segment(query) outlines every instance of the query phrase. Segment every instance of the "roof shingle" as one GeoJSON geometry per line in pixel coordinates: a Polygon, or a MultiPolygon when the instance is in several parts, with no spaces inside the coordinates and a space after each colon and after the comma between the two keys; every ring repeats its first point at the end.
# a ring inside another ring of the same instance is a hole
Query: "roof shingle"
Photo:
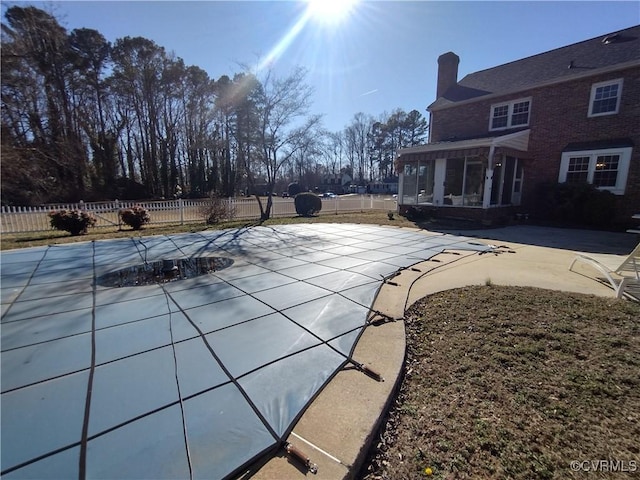
{"type": "Polygon", "coordinates": [[[505,93],[528,89],[544,83],[566,79],[583,75],[588,72],[640,60],[640,24],[633,27],[610,34],[604,35],[481,71],[467,75],[455,85],[448,89],[443,96],[431,106],[435,106],[463,101],[486,95],[505,93]],[[603,41],[608,37],[610,42],[603,41]]]}

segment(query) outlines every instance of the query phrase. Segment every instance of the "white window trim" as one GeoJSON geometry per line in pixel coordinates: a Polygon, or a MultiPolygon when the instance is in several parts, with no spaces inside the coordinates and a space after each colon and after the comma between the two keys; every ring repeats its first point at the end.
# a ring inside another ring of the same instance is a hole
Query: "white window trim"
{"type": "Polygon", "coordinates": [[[592,85],[590,96],[589,104],[588,117],[596,117],[617,114],[619,111],[622,93],[623,83],[623,78],[618,78],[620,79],[611,80],[597,83],[592,85]],[[617,98],[615,111],[596,113],[592,113],[595,99],[596,92],[598,88],[614,84],[618,84],[618,94],[617,98]]]}
{"type": "Polygon", "coordinates": [[[599,190],[607,190],[616,195],[624,195],[626,186],[631,155],[632,147],[591,150],[564,152],[562,155],[558,180],[559,183],[566,183],[570,159],[576,157],[590,157],[587,183],[592,184],[594,175],[597,157],[605,155],[619,155],[618,174],[615,187],[598,187],[599,190]]]}
{"type": "Polygon", "coordinates": [[[489,131],[498,131],[513,128],[525,127],[529,125],[531,116],[532,108],[532,97],[513,100],[507,102],[503,102],[491,105],[489,120],[489,131]],[[516,103],[521,103],[523,102],[529,102],[529,111],[528,120],[526,124],[520,124],[513,126],[511,124],[513,113],[513,108],[516,103]],[[494,113],[495,109],[504,106],[508,106],[507,125],[503,127],[499,127],[495,128],[492,127],[494,113]]]}

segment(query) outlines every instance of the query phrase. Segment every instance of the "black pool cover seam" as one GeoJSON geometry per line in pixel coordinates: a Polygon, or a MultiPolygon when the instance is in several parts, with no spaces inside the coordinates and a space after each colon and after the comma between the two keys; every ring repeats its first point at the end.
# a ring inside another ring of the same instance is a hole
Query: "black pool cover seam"
{"type": "Polygon", "coordinates": [[[205,345],[221,368],[234,385],[240,392],[254,412],[265,426],[271,435],[277,440],[279,435],[272,429],[269,423],[264,417],[234,376],[230,372],[222,361],[215,352],[213,348],[209,343],[205,335],[197,325],[180,306],[173,298],[169,292],[167,292],[168,297],[173,301],[195,329],[196,329],[205,345]]]}
{"type": "Polygon", "coordinates": [[[182,395],[178,373],[178,363],[173,335],[171,307],[170,302],[170,298],[167,294],[166,290],[162,287],[169,313],[169,319],[168,319],[174,367],[174,373],[178,396],[183,434],[189,472],[189,479],[193,480],[193,468],[189,446],[188,437],[184,407],[184,401],[182,395]]]}
{"type": "Polygon", "coordinates": [[[20,297],[29,285],[31,282],[36,272],[52,246],[47,246],[47,248],[31,273],[25,284],[21,289],[19,294],[10,302],[9,306],[5,311],[0,317],[0,323],[10,311],[14,304],[18,301],[20,297]]]}
{"type": "Polygon", "coordinates": [[[81,439],[79,461],[79,480],[85,480],[86,476],[86,462],[88,430],[89,426],[93,381],[95,370],[96,350],[95,335],[96,317],[95,313],[96,305],[96,292],[97,288],[95,266],[95,241],[92,241],[93,282],[92,296],[91,331],[91,361],[87,385],[87,389],[81,439]]]}

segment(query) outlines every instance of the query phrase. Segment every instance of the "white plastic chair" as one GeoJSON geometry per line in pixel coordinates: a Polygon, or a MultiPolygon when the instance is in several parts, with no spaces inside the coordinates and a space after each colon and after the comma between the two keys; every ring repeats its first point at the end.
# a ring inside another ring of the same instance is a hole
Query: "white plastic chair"
{"type": "Polygon", "coordinates": [[[568,270],[572,271],[576,262],[581,262],[586,263],[601,272],[605,277],[616,293],[616,298],[621,298],[626,295],[640,302],[640,242],[616,270],[612,270],[596,260],[586,255],[577,254],[570,266],[568,270]]]}

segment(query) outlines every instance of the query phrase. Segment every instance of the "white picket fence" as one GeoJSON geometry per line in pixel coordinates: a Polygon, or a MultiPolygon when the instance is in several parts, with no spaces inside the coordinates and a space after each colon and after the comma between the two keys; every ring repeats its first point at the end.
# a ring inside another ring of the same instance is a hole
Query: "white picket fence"
{"type": "MultiPolygon", "coordinates": [[[[179,224],[205,222],[202,208],[208,203],[207,199],[194,200],[184,199],[161,201],[121,201],[48,205],[32,207],[1,206],[0,211],[1,230],[3,234],[47,231],[51,230],[49,212],[63,209],[70,210],[82,210],[92,213],[97,219],[96,227],[122,227],[118,213],[121,209],[139,205],[147,209],[151,218],[150,224],[179,224]]],[[[322,215],[373,210],[395,211],[397,206],[394,198],[370,195],[346,195],[332,198],[323,198],[322,215]]],[[[256,198],[228,198],[229,211],[234,213],[230,219],[246,220],[257,220],[260,216],[260,210],[256,198]]],[[[295,206],[292,198],[274,198],[272,217],[296,216],[295,206]]]]}

